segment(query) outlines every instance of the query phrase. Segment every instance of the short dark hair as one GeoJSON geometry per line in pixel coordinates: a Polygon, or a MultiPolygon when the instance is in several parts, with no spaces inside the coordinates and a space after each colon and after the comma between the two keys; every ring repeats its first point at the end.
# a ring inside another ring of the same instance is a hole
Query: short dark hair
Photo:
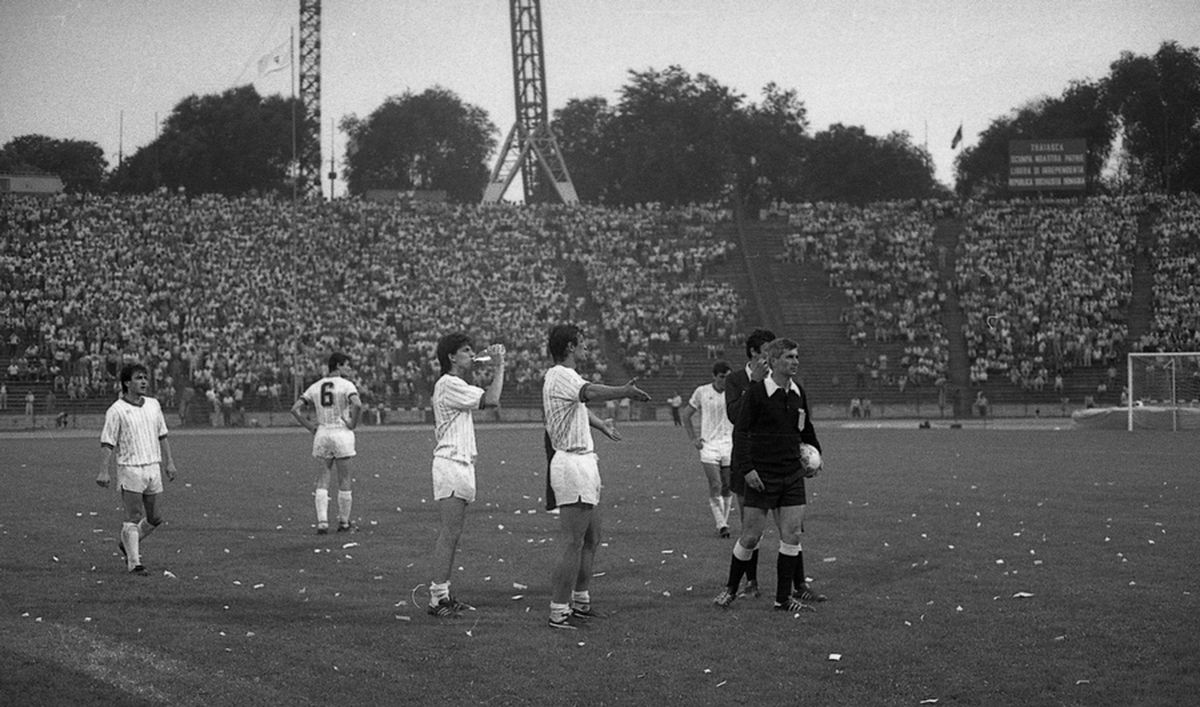
{"type": "Polygon", "coordinates": [[[342,365],[350,362],[350,358],[346,354],[339,352],[335,352],[330,355],[327,362],[328,372],[332,373],[342,365]]]}
{"type": "Polygon", "coordinates": [[[752,358],[755,352],[761,351],[763,346],[776,338],[775,334],[771,330],[763,328],[757,328],[748,335],[745,342],[746,357],[748,359],[752,358]]]}
{"type": "Polygon", "coordinates": [[[580,330],[577,326],[568,324],[562,324],[551,327],[548,338],[548,353],[556,364],[567,358],[567,347],[573,343],[578,345],[580,340],[580,330]]]}
{"type": "Polygon", "coordinates": [[[464,333],[460,332],[454,332],[443,336],[438,340],[436,348],[436,356],[443,376],[451,372],[451,357],[464,346],[473,344],[471,337],[464,333]]]}
{"type": "Polygon", "coordinates": [[[723,360],[721,360],[714,363],[712,367],[712,372],[714,376],[723,373],[727,373],[732,370],[730,364],[723,360]]]}
{"type": "Polygon", "coordinates": [[[136,363],[129,363],[122,367],[119,373],[119,379],[122,393],[128,392],[128,384],[137,373],[143,373],[149,376],[149,370],[144,364],[136,363]]]}

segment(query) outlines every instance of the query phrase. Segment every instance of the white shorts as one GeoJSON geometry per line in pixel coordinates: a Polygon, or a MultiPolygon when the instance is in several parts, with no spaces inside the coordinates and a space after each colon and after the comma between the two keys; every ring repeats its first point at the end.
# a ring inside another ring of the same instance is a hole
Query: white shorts
{"type": "Polygon", "coordinates": [[[347,458],[356,456],[355,441],[355,435],[352,430],[342,427],[326,427],[322,426],[317,429],[313,439],[312,456],[319,459],[336,459],[347,458]]]}
{"type": "Polygon", "coordinates": [[[700,461],[705,464],[713,464],[724,467],[731,466],[731,459],[732,441],[728,440],[721,442],[712,442],[705,440],[700,451],[700,461]]]}
{"type": "Polygon", "coordinates": [[[598,467],[598,456],[594,453],[575,453],[556,451],[551,461],[550,470],[550,482],[558,506],[562,506],[580,502],[595,505],[599,503],[601,483],[598,467]]]}
{"type": "Polygon", "coordinates": [[[474,502],[476,495],[475,469],[473,464],[441,457],[433,457],[432,474],[435,501],[453,496],[469,503],[474,502]]]}
{"type": "Polygon", "coordinates": [[[160,494],[163,490],[160,462],[141,465],[117,465],[117,480],[120,488],[125,491],[147,495],[160,494]]]}

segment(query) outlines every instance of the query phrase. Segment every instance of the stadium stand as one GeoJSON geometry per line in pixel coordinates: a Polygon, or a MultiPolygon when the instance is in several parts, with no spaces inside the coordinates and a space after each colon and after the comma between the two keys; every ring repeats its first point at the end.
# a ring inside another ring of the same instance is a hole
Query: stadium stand
{"type": "Polygon", "coordinates": [[[710,206],[614,208],[422,205],[416,208],[349,200],[295,206],[280,200],[162,194],[138,196],[0,197],[0,344],[5,350],[6,414],[20,414],[26,392],[33,391],[41,411],[50,397],[59,409],[101,409],[111,397],[116,372],[127,357],[150,363],[161,398],[193,423],[239,424],[246,409],[286,411],[298,386],[316,377],[329,350],[348,351],[369,404],[381,409],[422,408],[436,372],[433,344],[446,327],[465,328],[481,342],[503,341],[512,353],[506,404],[537,406],[547,323],[564,320],[582,323],[595,340],[586,373],[616,383],[637,375],[658,401],[702,383],[714,358],[741,363],[743,329],[761,324],[802,336],[806,387],[834,413],[850,415],[852,398],[879,411],[915,401],[968,416],[977,390],[997,403],[1027,402],[1032,411],[1117,402],[1125,351],[1199,349],[1200,203],[1196,197],[1143,196],[953,204],[898,202],[853,206],[834,204],[778,205],[764,221],[734,225],[725,212],[710,206]],[[788,303],[780,322],[761,318],[767,296],[788,303]]]}

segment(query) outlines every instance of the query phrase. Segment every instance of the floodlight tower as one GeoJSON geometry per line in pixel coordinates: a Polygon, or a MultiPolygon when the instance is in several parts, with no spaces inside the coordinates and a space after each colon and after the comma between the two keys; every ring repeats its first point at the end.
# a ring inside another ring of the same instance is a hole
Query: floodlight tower
{"type": "Polygon", "coordinates": [[[297,126],[296,142],[298,192],[305,197],[319,196],[321,192],[320,100],[320,0],[300,0],[300,37],[299,80],[302,115],[297,126]]]}
{"type": "Polygon", "coordinates": [[[510,11],[516,120],[503,145],[484,192],[482,203],[495,203],[501,200],[519,170],[522,177],[526,204],[549,199],[551,190],[565,204],[577,204],[578,197],[555,137],[549,128],[540,7],[540,0],[510,0],[510,11]]]}

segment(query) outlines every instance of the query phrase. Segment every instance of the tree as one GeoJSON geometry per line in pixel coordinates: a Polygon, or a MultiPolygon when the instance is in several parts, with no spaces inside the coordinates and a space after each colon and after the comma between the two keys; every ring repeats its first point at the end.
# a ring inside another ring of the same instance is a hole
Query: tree
{"type": "Polygon", "coordinates": [[[0,148],[0,172],[27,172],[56,174],[63,181],[65,190],[69,192],[96,192],[102,188],[107,167],[107,162],[99,145],[89,141],[55,139],[43,135],[32,134],[16,137],[0,148]]]}
{"type": "Polygon", "coordinates": [[[940,195],[939,185],[934,181],[930,157],[925,150],[912,144],[910,136],[905,132],[895,132],[882,139],[871,136],[860,126],[848,126],[838,123],[814,136],[808,155],[802,192],[808,201],[842,201],[859,204],[883,200],[928,198],[940,195]]]}
{"type": "Polygon", "coordinates": [[[763,88],[761,102],[747,107],[739,116],[738,125],[733,135],[733,150],[737,158],[737,184],[748,214],[754,214],[764,204],[774,201],[795,201],[801,197],[805,157],[809,144],[807,110],[794,89],[785,90],[772,82],[763,88]]]}
{"type": "Polygon", "coordinates": [[[613,134],[612,125],[616,114],[603,97],[590,97],[583,99],[570,99],[563,108],[554,111],[551,126],[579,197],[582,202],[594,203],[607,201],[608,191],[613,179],[613,163],[611,159],[613,134]]]}
{"type": "Polygon", "coordinates": [[[345,178],[351,194],[362,194],[371,189],[409,189],[444,190],[451,200],[474,203],[480,199],[489,174],[487,159],[496,146],[496,129],[482,108],[465,103],[452,91],[435,86],[418,95],[411,92],[389,98],[365,119],[350,115],[343,119],[340,127],[347,135],[345,178]]]}
{"type": "Polygon", "coordinates": [[[145,192],[160,187],[172,189],[183,188],[189,192],[239,195],[250,191],[291,193],[293,110],[299,122],[303,109],[298,100],[272,96],[262,99],[252,85],[230,89],[219,95],[189,96],[181,101],[167,118],[160,136],[150,144],[141,148],[114,172],[111,182],[114,189],[129,192],[145,192]]]}
{"type": "Polygon", "coordinates": [[[1084,138],[1087,143],[1085,170],[1089,184],[1097,184],[1101,171],[1111,151],[1117,123],[1106,105],[1105,93],[1101,85],[1095,82],[1072,81],[1058,98],[1043,98],[1032,101],[1007,116],[995,119],[981,135],[976,145],[963,150],[956,159],[957,191],[963,195],[1002,195],[1008,193],[1007,182],[1009,166],[1009,141],[1017,139],[1059,139],[1084,138]]]}
{"type": "Polygon", "coordinates": [[[732,181],[735,163],[732,142],[736,115],[741,107],[742,98],[707,75],[692,76],[677,65],[661,71],[630,72],[630,81],[621,91],[618,113],[612,124],[614,177],[610,187],[613,200],[621,203],[658,202],[670,204],[717,201],[725,196],[732,181]]]}
{"type": "Polygon", "coordinates": [[[1141,56],[1125,51],[1110,67],[1110,74],[1103,84],[1108,106],[1120,118],[1124,148],[1146,185],[1172,193],[1183,190],[1200,191],[1200,49],[1181,47],[1177,42],[1163,42],[1153,56],[1141,56]]]}

